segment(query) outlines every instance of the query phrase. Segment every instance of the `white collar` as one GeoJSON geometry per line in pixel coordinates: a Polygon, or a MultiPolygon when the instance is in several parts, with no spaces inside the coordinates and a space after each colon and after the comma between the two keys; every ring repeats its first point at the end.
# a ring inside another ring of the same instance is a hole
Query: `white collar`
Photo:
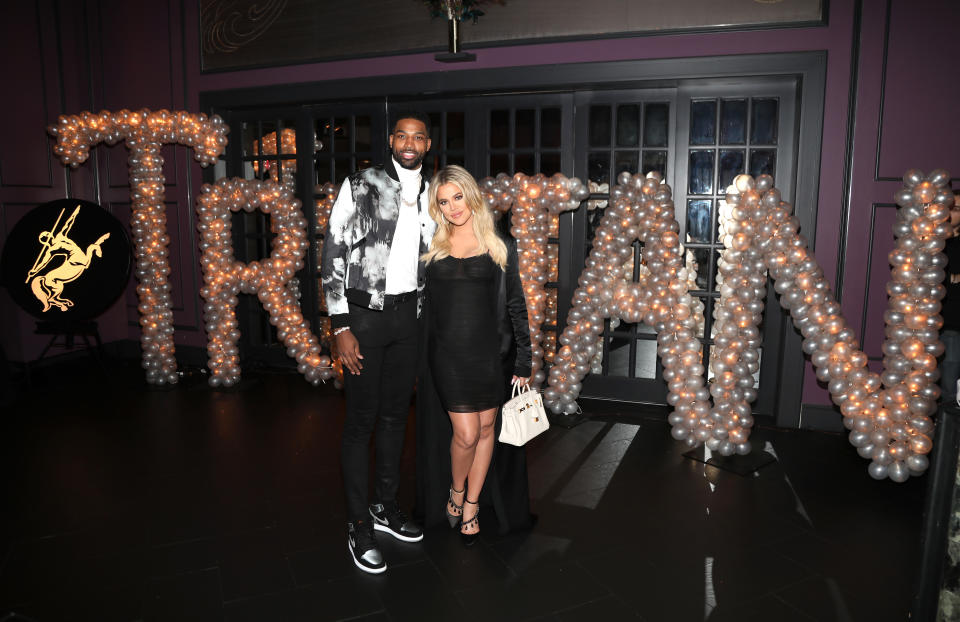
{"type": "Polygon", "coordinates": [[[399,180],[403,186],[412,182],[416,183],[419,190],[419,181],[422,165],[413,170],[407,169],[403,167],[393,158],[394,167],[397,172],[399,180]]]}

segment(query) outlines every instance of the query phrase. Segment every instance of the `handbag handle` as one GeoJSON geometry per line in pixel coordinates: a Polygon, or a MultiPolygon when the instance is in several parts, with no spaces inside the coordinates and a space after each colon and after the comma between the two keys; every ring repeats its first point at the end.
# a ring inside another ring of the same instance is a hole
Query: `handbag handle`
{"type": "Polygon", "coordinates": [[[511,399],[519,395],[525,391],[531,391],[529,383],[524,383],[519,380],[512,383],[511,399]]]}

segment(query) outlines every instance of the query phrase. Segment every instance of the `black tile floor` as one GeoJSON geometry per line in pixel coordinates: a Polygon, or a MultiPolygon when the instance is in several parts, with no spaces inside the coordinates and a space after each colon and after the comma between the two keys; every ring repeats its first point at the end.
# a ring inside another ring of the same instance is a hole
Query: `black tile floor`
{"type": "MultiPolygon", "coordinates": [[[[760,428],[752,435],[756,448],[775,454],[777,462],[745,477],[683,457],[684,447],[671,439],[663,414],[626,406],[584,401],[588,421],[569,430],[556,426],[529,446],[532,505],[540,520],[532,531],[498,537],[489,517],[484,517],[481,545],[466,550],[451,530],[429,530],[422,545],[380,539],[390,568],[379,577],[357,571],[347,555],[337,453],[344,400],[332,386],[313,388],[294,372],[247,372],[240,386],[228,392],[211,391],[195,372],[173,389],[148,388],[136,363],[111,362],[104,371],[92,365],[57,365],[35,372],[32,383],[4,401],[0,428],[3,504],[0,535],[0,620],[198,621],[284,620],[547,621],[907,620],[916,575],[924,478],[898,485],[869,479],[866,465],[842,435],[760,428]]],[[[409,508],[413,497],[413,448],[407,445],[403,504],[409,508]]]]}

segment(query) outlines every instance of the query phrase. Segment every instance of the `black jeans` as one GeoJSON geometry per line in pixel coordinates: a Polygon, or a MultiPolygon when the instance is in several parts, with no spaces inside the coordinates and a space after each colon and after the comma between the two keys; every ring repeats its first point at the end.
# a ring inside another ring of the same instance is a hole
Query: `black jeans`
{"type": "Polygon", "coordinates": [[[348,517],[352,521],[368,518],[369,447],[371,435],[375,433],[375,503],[394,502],[397,494],[400,461],[416,374],[417,338],[416,295],[408,301],[377,311],[350,304],[350,330],[358,340],[363,368],[358,376],[345,371],[346,415],[342,437],[341,459],[348,517]]]}

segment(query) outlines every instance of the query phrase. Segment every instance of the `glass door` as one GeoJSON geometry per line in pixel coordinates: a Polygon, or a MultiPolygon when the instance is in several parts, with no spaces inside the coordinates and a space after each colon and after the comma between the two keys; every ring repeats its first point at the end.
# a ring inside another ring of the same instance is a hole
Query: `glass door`
{"type": "MultiPolygon", "coordinates": [[[[588,181],[591,192],[590,200],[574,215],[571,258],[571,280],[575,283],[592,247],[592,240],[610,199],[610,193],[622,171],[632,174],[658,171],[664,174],[668,184],[673,184],[676,123],[676,89],[639,89],[627,91],[599,91],[578,93],[576,105],[577,176],[588,181]]],[[[602,358],[593,365],[594,372],[583,381],[583,397],[661,404],[666,402],[666,388],[657,354],[656,331],[643,322],[633,323],[607,318],[604,323],[602,358]]],[[[633,245],[633,280],[638,281],[643,244],[637,239],[633,245]]]]}
{"type": "MultiPolygon", "coordinates": [[[[737,175],[746,173],[755,177],[764,174],[772,175],[785,200],[792,203],[794,195],[796,150],[796,81],[791,78],[756,78],[697,82],[680,88],[678,98],[678,127],[674,197],[683,240],[686,248],[685,259],[696,275],[696,288],[692,293],[704,304],[704,316],[698,332],[703,347],[702,354],[705,368],[713,344],[714,328],[713,311],[720,298],[716,287],[717,259],[723,247],[717,236],[719,206],[723,204],[726,189],[737,175]]],[[[785,313],[778,304],[772,283],[769,279],[761,330],[760,367],[754,375],[759,394],[752,408],[757,415],[774,415],[785,313]]]]}
{"type": "MultiPolygon", "coordinates": [[[[705,311],[698,331],[705,368],[713,342],[713,309],[719,298],[716,282],[717,259],[723,245],[718,239],[718,209],[724,199],[726,188],[737,174],[771,174],[787,202],[794,196],[796,136],[796,81],[791,78],[747,78],[732,80],[701,80],[682,83],[675,89],[579,93],[576,100],[577,174],[590,180],[592,194],[587,206],[575,214],[572,257],[571,276],[574,282],[591,248],[591,241],[619,172],[659,170],[671,186],[687,264],[696,273],[696,289],[691,293],[702,301],[705,311]]],[[[655,330],[650,326],[606,319],[602,360],[584,381],[583,397],[656,404],[666,404],[666,388],[657,354],[655,330]]],[[[784,317],[770,283],[763,320],[758,396],[754,406],[756,414],[773,414],[784,317]]],[[[642,243],[634,242],[634,280],[642,253],[642,243]]]]}

